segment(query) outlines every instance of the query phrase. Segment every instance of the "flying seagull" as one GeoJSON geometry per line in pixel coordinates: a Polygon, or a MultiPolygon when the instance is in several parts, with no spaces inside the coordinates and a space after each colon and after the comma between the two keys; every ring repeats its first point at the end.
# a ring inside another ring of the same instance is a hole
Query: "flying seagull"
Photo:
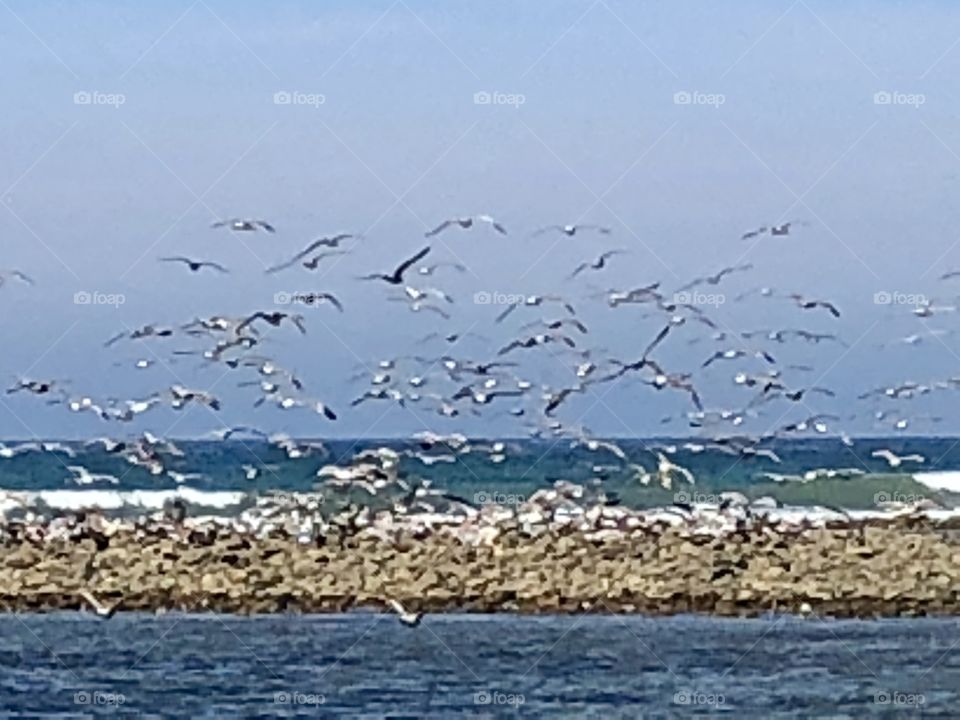
{"type": "Polygon", "coordinates": [[[393,611],[397,613],[399,621],[405,626],[413,628],[419,626],[423,617],[423,613],[417,612],[416,613],[408,612],[401,603],[394,599],[387,600],[393,611]]]}
{"type": "Polygon", "coordinates": [[[552,225],[541,228],[532,234],[531,237],[539,236],[549,232],[555,231],[560,232],[569,237],[573,237],[580,231],[592,230],[604,235],[608,235],[613,231],[609,228],[597,225],[579,224],[569,224],[567,225],[552,225]]]}
{"type": "Polygon", "coordinates": [[[110,619],[117,611],[122,601],[118,601],[112,605],[108,606],[104,604],[95,597],[88,591],[88,590],[84,589],[79,591],[79,596],[87,603],[97,616],[106,619],[110,619]]]}
{"type": "Polygon", "coordinates": [[[274,233],[275,229],[271,224],[263,220],[257,219],[251,219],[231,218],[233,219],[221,220],[211,224],[211,228],[229,227],[232,231],[238,231],[251,232],[260,229],[266,230],[267,232],[274,233]]]}
{"type": "MultiPolygon", "coordinates": [[[[355,237],[351,234],[346,233],[342,233],[334,236],[320,238],[312,242],[304,249],[296,254],[289,260],[276,266],[269,268],[266,272],[269,274],[275,273],[292,266],[322,247],[337,248],[341,241],[355,237]]],[[[315,269],[318,258],[316,258],[312,262],[313,266],[308,269],[315,269]]]]}
{"type": "Polygon", "coordinates": [[[379,279],[393,285],[400,285],[404,282],[403,277],[404,273],[412,266],[424,258],[431,250],[430,246],[426,246],[415,255],[402,263],[390,274],[372,274],[359,278],[365,280],[372,280],[379,279]]]}
{"type": "Polygon", "coordinates": [[[425,233],[425,237],[432,237],[442,232],[452,226],[457,225],[462,229],[469,229],[479,222],[488,223],[494,230],[503,235],[507,235],[506,229],[491,216],[483,214],[471,217],[463,217],[448,219],[439,224],[437,227],[425,233]]]}
{"type": "Polygon", "coordinates": [[[184,264],[194,273],[198,272],[206,266],[221,273],[225,274],[229,272],[226,268],[219,264],[214,262],[194,260],[183,256],[176,256],[172,257],[164,257],[159,259],[160,262],[176,262],[184,264]]]}
{"type": "Polygon", "coordinates": [[[0,287],[3,286],[8,278],[14,278],[19,280],[22,282],[31,286],[35,285],[34,280],[21,271],[17,270],[11,270],[9,271],[0,271],[0,287]]]}
{"type": "Polygon", "coordinates": [[[582,272],[587,269],[600,270],[605,267],[608,259],[616,255],[623,254],[626,252],[625,250],[615,249],[602,253],[599,257],[592,261],[581,263],[568,278],[572,279],[582,272]]]}

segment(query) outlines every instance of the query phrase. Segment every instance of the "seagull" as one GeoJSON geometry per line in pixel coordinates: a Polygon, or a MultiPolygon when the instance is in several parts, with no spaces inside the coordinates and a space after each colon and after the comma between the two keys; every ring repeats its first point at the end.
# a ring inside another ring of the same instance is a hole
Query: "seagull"
{"type": "Polygon", "coordinates": [[[420,625],[424,614],[420,612],[413,613],[409,612],[395,599],[389,599],[388,603],[395,613],[397,613],[400,623],[407,627],[416,627],[420,625]]]}
{"type": "Polygon", "coordinates": [[[568,279],[574,278],[586,269],[601,270],[606,266],[607,260],[613,256],[626,253],[626,251],[621,249],[614,249],[603,253],[593,261],[581,263],[571,274],[568,279]]]}
{"type": "MultiPolygon", "coordinates": [[[[750,354],[746,351],[741,349],[732,349],[728,350],[718,350],[703,363],[701,367],[706,368],[716,361],[723,359],[736,359],[745,357],[750,354]]],[[[775,364],[776,360],[766,351],[761,350],[752,353],[756,357],[764,360],[770,364],[775,364]]]]}
{"type": "Polygon", "coordinates": [[[334,306],[341,314],[344,310],[342,304],[336,296],[331,293],[325,292],[312,292],[305,294],[298,294],[298,301],[310,307],[315,304],[319,305],[324,303],[328,303],[334,306]]]}
{"type": "Polygon", "coordinates": [[[198,272],[206,266],[223,274],[230,273],[227,269],[218,263],[207,261],[198,261],[182,256],[175,256],[173,257],[164,257],[159,259],[160,262],[177,262],[185,264],[194,273],[198,272]]]}
{"type": "Polygon", "coordinates": [[[452,226],[457,225],[462,229],[470,229],[476,223],[481,222],[489,224],[494,230],[503,235],[507,235],[506,229],[492,217],[488,215],[483,214],[471,217],[462,217],[445,220],[433,229],[425,233],[425,237],[432,237],[442,232],[452,226]]]}
{"type": "Polygon", "coordinates": [[[498,351],[499,356],[505,355],[514,349],[521,348],[528,349],[554,342],[562,342],[571,348],[576,347],[575,342],[567,336],[560,334],[538,334],[533,336],[512,341],[498,351]]]}
{"type": "Polygon", "coordinates": [[[272,312],[259,311],[244,319],[236,328],[236,334],[240,335],[245,328],[252,325],[258,319],[263,320],[273,327],[279,327],[283,320],[290,320],[297,328],[301,334],[306,335],[306,328],[304,324],[304,319],[302,315],[293,315],[283,312],[276,311],[272,312]]]}
{"type": "Polygon", "coordinates": [[[231,219],[218,221],[212,224],[211,228],[229,227],[232,231],[239,231],[250,232],[262,229],[270,233],[274,233],[275,229],[271,224],[263,220],[257,219],[249,219],[233,218],[231,219]]]}
{"type": "Polygon", "coordinates": [[[814,300],[808,299],[799,294],[794,293],[788,296],[802,309],[813,309],[821,307],[827,310],[833,317],[838,318],[841,316],[840,311],[831,302],[820,300],[814,300]]]}
{"type": "Polygon", "coordinates": [[[112,484],[118,484],[119,480],[115,477],[111,475],[101,474],[92,474],[83,466],[65,466],[75,476],[69,479],[79,485],[89,485],[100,482],[112,484]]]}
{"type": "Polygon", "coordinates": [[[108,606],[103,604],[86,589],[79,590],[80,597],[86,602],[99,618],[108,619],[112,618],[119,608],[123,600],[118,601],[112,605],[108,606]]]}
{"type": "Polygon", "coordinates": [[[312,270],[316,270],[318,267],[321,260],[327,257],[340,256],[350,254],[350,251],[331,251],[327,252],[322,252],[310,259],[303,262],[302,265],[305,269],[312,270]]]}
{"type": "Polygon", "coordinates": [[[359,278],[363,280],[374,280],[379,279],[393,285],[400,285],[404,283],[403,276],[406,271],[412,266],[424,258],[431,250],[430,246],[426,246],[410,258],[401,263],[391,274],[373,274],[359,278]]]}
{"type": "MultiPolygon", "coordinates": [[[[304,249],[296,254],[289,260],[266,270],[266,274],[272,274],[292,266],[322,247],[336,248],[339,247],[341,241],[355,237],[354,235],[346,233],[342,233],[334,236],[320,238],[312,242],[304,249]]],[[[308,269],[315,269],[319,256],[312,261],[313,266],[308,269]]]]}
{"type": "Polygon", "coordinates": [[[28,285],[33,286],[35,285],[35,281],[20,270],[11,270],[9,271],[0,271],[0,287],[3,286],[8,278],[14,278],[28,285]]]}
{"type": "Polygon", "coordinates": [[[567,225],[552,225],[541,228],[532,234],[531,237],[539,236],[549,232],[555,231],[560,232],[569,237],[574,237],[578,232],[583,231],[592,230],[604,235],[609,235],[612,231],[610,228],[597,225],[583,224],[571,224],[567,225]]]}
{"type": "Polygon", "coordinates": [[[442,262],[431,265],[423,266],[418,269],[418,271],[421,275],[428,276],[432,275],[437,270],[444,267],[450,267],[458,272],[463,273],[467,271],[467,267],[462,264],[453,262],[442,262]]]}
{"type": "Polygon", "coordinates": [[[718,272],[712,275],[708,275],[697,278],[678,289],[678,293],[686,291],[705,283],[711,285],[718,285],[725,276],[738,272],[747,271],[753,269],[753,264],[747,263],[745,264],[725,267],[718,272]]]}
{"type": "Polygon", "coordinates": [[[886,461],[891,468],[899,468],[905,462],[911,462],[922,463],[926,461],[922,455],[914,454],[899,456],[888,449],[880,449],[873,452],[870,456],[880,458],[886,461]]]}
{"type": "Polygon", "coordinates": [[[538,307],[545,302],[556,302],[562,304],[570,315],[576,315],[575,309],[569,302],[558,296],[548,296],[533,295],[524,297],[522,301],[511,304],[495,318],[495,323],[500,323],[504,320],[515,310],[521,306],[534,307],[538,307]]]}

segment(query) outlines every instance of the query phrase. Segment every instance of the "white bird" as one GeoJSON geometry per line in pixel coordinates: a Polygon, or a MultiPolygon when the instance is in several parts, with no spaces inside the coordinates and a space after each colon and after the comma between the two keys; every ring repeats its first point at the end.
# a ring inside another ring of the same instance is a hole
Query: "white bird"
{"type": "Polygon", "coordinates": [[[873,452],[871,457],[883,458],[891,468],[899,468],[905,462],[911,462],[922,463],[926,461],[922,455],[914,454],[899,456],[888,449],[881,449],[873,452]]]}
{"type": "Polygon", "coordinates": [[[87,603],[97,616],[104,619],[108,619],[112,618],[119,608],[123,600],[119,600],[115,603],[108,606],[102,603],[87,590],[84,589],[79,592],[80,597],[87,603]]]}
{"type": "Polygon", "coordinates": [[[415,627],[419,626],[423,617],[423,613],[419,612],[415,613],[408,612],[401,603],[394,599],[389,599],[388,603],[393,610],[397,613],[399,621],[405,626],[410,627],[415,627]]]}

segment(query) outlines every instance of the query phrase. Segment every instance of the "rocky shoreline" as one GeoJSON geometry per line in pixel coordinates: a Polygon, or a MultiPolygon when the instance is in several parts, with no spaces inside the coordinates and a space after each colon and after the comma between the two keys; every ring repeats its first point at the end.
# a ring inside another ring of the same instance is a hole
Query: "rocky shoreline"
{"type": "MultiPolygon", "coordinates": [[[[428,524],[389,520],[326,524],[306,535],[280,523],[255,530],[227,520],[153,518],[130,522],[83,514],[38,522],[7,522],[0,532],[0,602],[6,611],[74,610],[84,606],[83,590],[123,611],[208,611],[229,613],[334,612],[360,608],[383,609],[391,598],[416,611],[555,613],[596,612],[666,614],[694,612],[730,616],[752,616],[772,612],[861,617],[960,613],[960,520],[910,512],[891,517],[813,523],[806,519],[785,521],[762,517],[739,518],[719,528],[702,517],[677,522],[614,508],[592,508],[577,522],[526,524],[519,513],[486,507],[479,517],[428,524]]],[[[704,517],[727,518],[718,510],[704,517]]]]}

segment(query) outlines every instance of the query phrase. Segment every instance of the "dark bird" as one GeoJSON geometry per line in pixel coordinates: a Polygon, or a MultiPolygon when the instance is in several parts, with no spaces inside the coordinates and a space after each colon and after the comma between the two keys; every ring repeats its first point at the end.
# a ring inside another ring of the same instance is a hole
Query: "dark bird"
{"type": "Polygon", "coordinates": [[[570,280],[578,275],[586,269],[601,270],[606,266],[608,259],[616,255],[623,254],[627,251],[619,249],[614,249],[603,253],[593,261],[583,262],[569,276],[570,280]]]}
{"type": "MultiPolygon", "coordinates": [[[[341,241],[355,237],[351,234],[344,233],[329,237],[324,237],[313,241],[304,249],[296,254],[289,260],[276,266],[270,268],[266,271],[269,275],[290,267],[317,250],[322,247],[337,248],[341,241]]],[[[316,262],[315,264],[308,269],[316,269],[316,262]]]]}
{"type": "Polygon", "coordinates": [[[359,278],[363,280],[372,280],[379,279],[393,285],[400,285],[404,283],[403,276],[406,271],[412,266],[424,258],[431,250],[430,246],[426,246],[416,254],[402,263],[390,274],[373,274],[359,278]]]}
{"type": "MultiPolygon", "coordinates": [[[[252,325],[256,320],[263,320],[273,327],[280,327],[283,320],[290,320],[297,328],[301,334],[306,334],[306,328],[303,321],[304,319],[302,315],[293,315],[288,313],[277,311],[272,312],[258,311],[245,319],[236,327],[236,334],[239,336],[245,328],[252,325]]],[[[256,332],[255,328],[250,328],[256,332]]]]}
{"type": "Polygon", "coordinates": [[[159,258],[159,262],[176,262],[184,264],[194,273],[198,272],[206,266],[217,271],[225,274],[229,272],[226,268],[219,264],[214,262],[194,260],[183,256],[176,256],[172,257],[159,258]]]}
{"type": "Polygon", "coordinates": [[[788,296],[794,300],[798,307],[805,309],[825,308],[833,317],[838,318],[842,315],[840,312],[831,302],[819,300],[813,300],[805,298],[799,294],[792,294],[788,296]]]}
{"type": "Polygon", "coordinates": [[[708,275],[697,278],[680,288],[677,292],[682,292],[693,288],[703,284],[718,285],[724,277],[735,272],[747,271],[754,267],[750,262],[746,264],[726,267],[712,275],[708,275]]]}

